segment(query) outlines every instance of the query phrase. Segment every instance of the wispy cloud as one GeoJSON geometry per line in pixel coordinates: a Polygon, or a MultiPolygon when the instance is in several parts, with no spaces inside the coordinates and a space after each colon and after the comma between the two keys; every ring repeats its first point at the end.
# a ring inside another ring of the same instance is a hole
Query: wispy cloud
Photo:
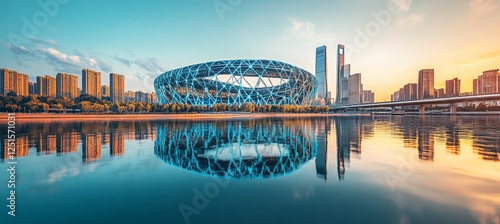
{"type": "Polygon", "coordinates": [[[331,32],[321,32],[317,30],[317,25],[314,23],[307,20],[301,21],[295,18],[289,18],[290,25],[287,31],[287,36],[290,35],[300,39],[305,42],[308,46],[312,46],[321,45],[329,42],[333,39],[335,35],[331,32]]]}
{"type": "Polygon", "coordinates": [[[33,36],[31,37],[30,38],[31,42],[36,44],[40,44],[49,45],[57,47],[59,45],[56,42],[56,41],[48,39],[40,39],[34,36],[33,36]]]}
{"type": "Polygon", "coordinates": [[[470,10],[473,14],[477,15],[481,15],[488,14],[494,11],[497,7],[494,0],[470,0],[470,5],[469,3],[470,10]]]}
{"type": "Polygon", "coordinates": [[[114,59],[130,68],[131,66],[135,65],[143,69],[148,73],[153,74],[159,74],[165,71],[165,69],[160,64],[160,63],[159,59],[154,57],[136,58],[128,58],[122,57],[118,55],[113,56],[114,59]]]}
{"type": "Polygon", "coordinates": [[[411,15],[403,16],[402,16],[396,19],[396,24],[398,27],[402,27],[406,26],[415,25],[425,21],[426,19],[425,15],[421,14],[409,14],[411,15]]]}
{"type": "Polygon", "coordinates": [[[413,0],[392,0],[392,1],[397,8],[399,12],[404,13],[408,12],[410,8],[412,1],[413,0]]]}

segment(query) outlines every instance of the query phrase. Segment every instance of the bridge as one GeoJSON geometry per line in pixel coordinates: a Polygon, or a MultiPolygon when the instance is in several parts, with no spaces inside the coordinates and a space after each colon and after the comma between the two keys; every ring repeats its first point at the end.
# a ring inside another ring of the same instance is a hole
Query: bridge
{"type": "Polygon", "coordinates": [[[391,107],[394,112],[395,107],[402,106],[419,106],[419,113],[424,115],[426,106],[435,105],[450,104],[450,114],[455,115],[456,113],[456,103],[472,102],[476,102],[493,101],[500,100],[500,94],[490,94],[486,95],[480,95],[464,96],[444,98],[430,99],[420,100],[398,101],[389,102],[373,103],[367,104],[345,105],[340,106],[338,105],[331,105],[330,108],[331,111],[338,111],[351,109],[355,109],[357,110],[367,108],[374,108],[391,107]]]}

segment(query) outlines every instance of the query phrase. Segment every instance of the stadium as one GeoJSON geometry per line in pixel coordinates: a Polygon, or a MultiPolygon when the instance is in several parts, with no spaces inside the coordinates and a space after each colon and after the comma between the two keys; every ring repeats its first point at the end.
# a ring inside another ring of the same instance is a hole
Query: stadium
{"type": "Polygon", "coordinates": [[[316,90],[318,81],[313,75],[305,70],[289,64],[277,61],[269,60],[223,60],[192,65],[165,72],[155,79],[154,84],[158,99],[161,104],[173,103],[211,106],[218,103],[225,103],[228,105],[251,103],[259,105],[309,105],[316,94],[316,90]]]}

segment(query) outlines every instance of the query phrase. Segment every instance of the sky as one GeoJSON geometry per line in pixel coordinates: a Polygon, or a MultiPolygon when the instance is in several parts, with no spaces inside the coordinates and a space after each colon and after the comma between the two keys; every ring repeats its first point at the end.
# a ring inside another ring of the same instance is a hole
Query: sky
{"type": "Polygon", "coordinates": [[[462,92],[472,92],[472,80],[484,71],[500,68],[500,1],[491,0],[327,0],[157,0],[18,0],[3,1],[0,16],[0,66],[28,74],[31,81],[35,81],[35,77],[47,74],[55,77],[57,72],[67,72],[81,76],[81,68],[88,68],[102,72],[102,85],[109,84],[109,73],[113,72],[125,75],[125,90],[154,92],[153,81],[156,76],[168,70],[202,62],[226,59],[272,59],[296,65],[314,74],[315,70],[315,47],[327,45],[329,91],[336,92],[336,49],[338,44],[346,45],[346,63],[351,64],[351,73],[361,73],[364,89],[374,90],[377,102],[390,100],[390,94],[409,83],[416,83],[419,69],[435,69],[435,88],[444,88],[445,80],[457,77],[462,80],[462,92]]]}

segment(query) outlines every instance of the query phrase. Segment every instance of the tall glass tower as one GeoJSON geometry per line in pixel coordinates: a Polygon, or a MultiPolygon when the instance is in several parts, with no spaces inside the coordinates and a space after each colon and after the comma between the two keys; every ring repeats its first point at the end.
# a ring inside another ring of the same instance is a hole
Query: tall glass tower
{"type": "Polygon", "coordinates": [[[349,76],[350,70],[350,65],[344,66],[344,45],[339,44],[338,46],[337,53],[337,79],[336,100],[336,104],[346,104],[347,98],[347,92],[348,88],[347,84],[347,80],[349,76]]]}
{"type": "Polygon", "coordinates": [[[324,46],[317,47],[316,50],[316,58],[315,73],[316,77],[318,80],[317,97],[322,98],[326,101],[324,103],[328,105],[330,101],[328,92],[327,75],[327,61],[326,46],[322,45],[324,46]]]}

